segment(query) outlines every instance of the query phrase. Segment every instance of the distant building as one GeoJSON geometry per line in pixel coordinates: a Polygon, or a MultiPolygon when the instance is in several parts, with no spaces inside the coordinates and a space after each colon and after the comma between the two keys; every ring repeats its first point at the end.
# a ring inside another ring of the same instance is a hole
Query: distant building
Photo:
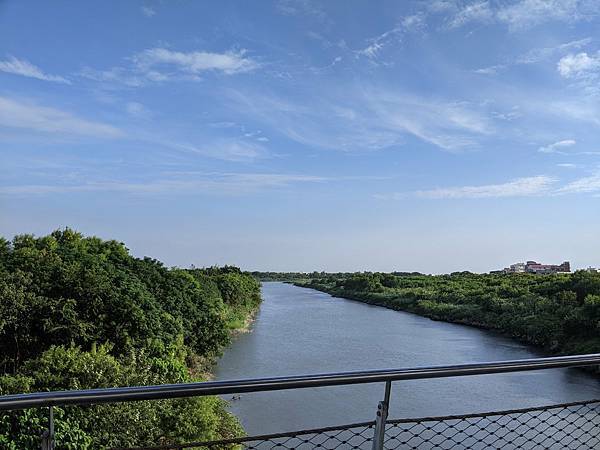
{"type": "Polygon", "coordinates": [[[599,273],[600,271],[600,269],[592,267],[588,267],[585,271],[593,273],[599,273]]]}
{"type": "Polygon", "coordinates": [[[541,274],[564,273],[570,273],[571,271],[569,262],[564,262],[559,265],[545,264],[541,264],[534,261],[528,261],[525,267],[525,271],[529,273],[541,274]]]}
{"type": "Polygon", "coordinates": [[[566,273],[571,273],[570,263],[567,261],[559,265],[547,264],[542,264],[535,261],[528,261],[525,263],[517,263],[513,264],[509,267],[506,268],[501,272],[506,273],[524,273],[543,274],[566,273]]]}
{"type": "Polygon", "coordinates": [[[524,263],[514,263],[516,264],[512,264],[509,268],[510,272],[515,273],[524,273],[526,270],[526,264],[524,263]]]}

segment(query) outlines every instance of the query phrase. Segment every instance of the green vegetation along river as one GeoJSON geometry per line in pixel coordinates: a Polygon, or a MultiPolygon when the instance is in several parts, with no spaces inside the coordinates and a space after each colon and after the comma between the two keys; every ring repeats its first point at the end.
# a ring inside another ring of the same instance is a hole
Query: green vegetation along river
{"type": "Polygon", "coordinates": [[[413,312],[433,319],[466,324],[496,330],[555,354],[576,354],[600,352],[600,273],[584,271],[579,271],[572,274],[541,275],[523,274],[476,274],[465,272],[434,276],[418,274],[359,273],[355,274],[319,274],[310,279],[296,280],[297,285],[314,288],[331,294],[393,309],[413,312]]]}
{"type": "MultiPolygon", "coordinates": [[[[242,326],[260,304],[260,287],[256,279],[234,267],[199,269],[168,268],[153,258],[134,258],[122,243],[91,237],[66,229],[39,238],[29,235],[16,236],[11,242],[0,238],[0,395],[28,392],[191,382],[206,379],[206,370],[229,342],[232,330],[242,326]]],[[[227,412],[225,402],[216,397],[163,401],[148,401],[86,407],[55,407],[57,449],[89,449],[153,445],[232,437],[241,434],[242,430],[236,418],[227,412]]],[[[0,413],[0,448],[10,450],[37,449],[47,421],[47,410],[30,410],[0,413]]]]}

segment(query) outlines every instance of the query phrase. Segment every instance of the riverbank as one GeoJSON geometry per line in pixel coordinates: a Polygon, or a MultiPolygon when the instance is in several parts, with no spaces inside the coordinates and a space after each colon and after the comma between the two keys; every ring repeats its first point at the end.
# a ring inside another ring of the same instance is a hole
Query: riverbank
{"type": "Polygon", "coordinates": [[[213,381],[215,378],[214,372],[221,356],[239,336],[250,332],[253,323],[260,309],[260,304],[254,308],[243,312],[234,313],[235,319],[228,322],[228,330],[229,340],[227,345],[222,346],[218,355],[213,355],[209,357],[198,357],[194,360],[190,359],[190,373],[199,381],[213,381]]]}
{"type": "Polygon", "coordinates": [[[409,312],[435,320],[467,325],[502,333],[530,345],[534,345],[550,354],[567,354],[594,353],[600,351],[600,339],[598,325],[600,317],[600,275],[579,272],[571,275],[531,276],[481,275],[466,273],[438,276],[431,276],[416,274],[397,275],[391,274],[333,274],[305,280],[293,280],[293,284],[318,290],[336,296],[396,310],[409,312]]]}

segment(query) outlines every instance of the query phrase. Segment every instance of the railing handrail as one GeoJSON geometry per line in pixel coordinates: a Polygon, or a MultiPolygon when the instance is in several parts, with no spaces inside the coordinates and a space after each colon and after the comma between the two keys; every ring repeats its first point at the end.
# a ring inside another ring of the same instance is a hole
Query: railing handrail
{"type": "Polygon", "coordinates": [[[26,409],[36,407],[71,405],[88,405],[101,403],[167,399],[200,396],[319,387],[396,381],[503,373],[557,368],[586,366],[600,364],[600,354],[581,355],[540,358],[411,368],[389,369],[289,376],[225,381],[216,381],[160,385],[43,392],[0,396],[0,410],[26,409]]]}

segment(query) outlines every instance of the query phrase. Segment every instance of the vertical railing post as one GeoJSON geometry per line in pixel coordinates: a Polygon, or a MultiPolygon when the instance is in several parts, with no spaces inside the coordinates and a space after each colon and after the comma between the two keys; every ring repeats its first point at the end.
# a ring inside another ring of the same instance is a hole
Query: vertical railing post
{"type": "Polygon", "coordinates": [[[379,402],[377,409],[373,442],[372,450],[383,450],[384,447],[386,423],[388,413],[390,396],[391,392],[391,381],[387,381],[385,387],[384,400],[379,402]]]}
{"type": "Polygon", "coordinates": [[[51,405],[49,408],[48,427],[42,435],[41,450],[54,450],[55,446],[55,442],[54,437],[55,437],[54,426],[54,415],[53,408],[51,405]]]}

